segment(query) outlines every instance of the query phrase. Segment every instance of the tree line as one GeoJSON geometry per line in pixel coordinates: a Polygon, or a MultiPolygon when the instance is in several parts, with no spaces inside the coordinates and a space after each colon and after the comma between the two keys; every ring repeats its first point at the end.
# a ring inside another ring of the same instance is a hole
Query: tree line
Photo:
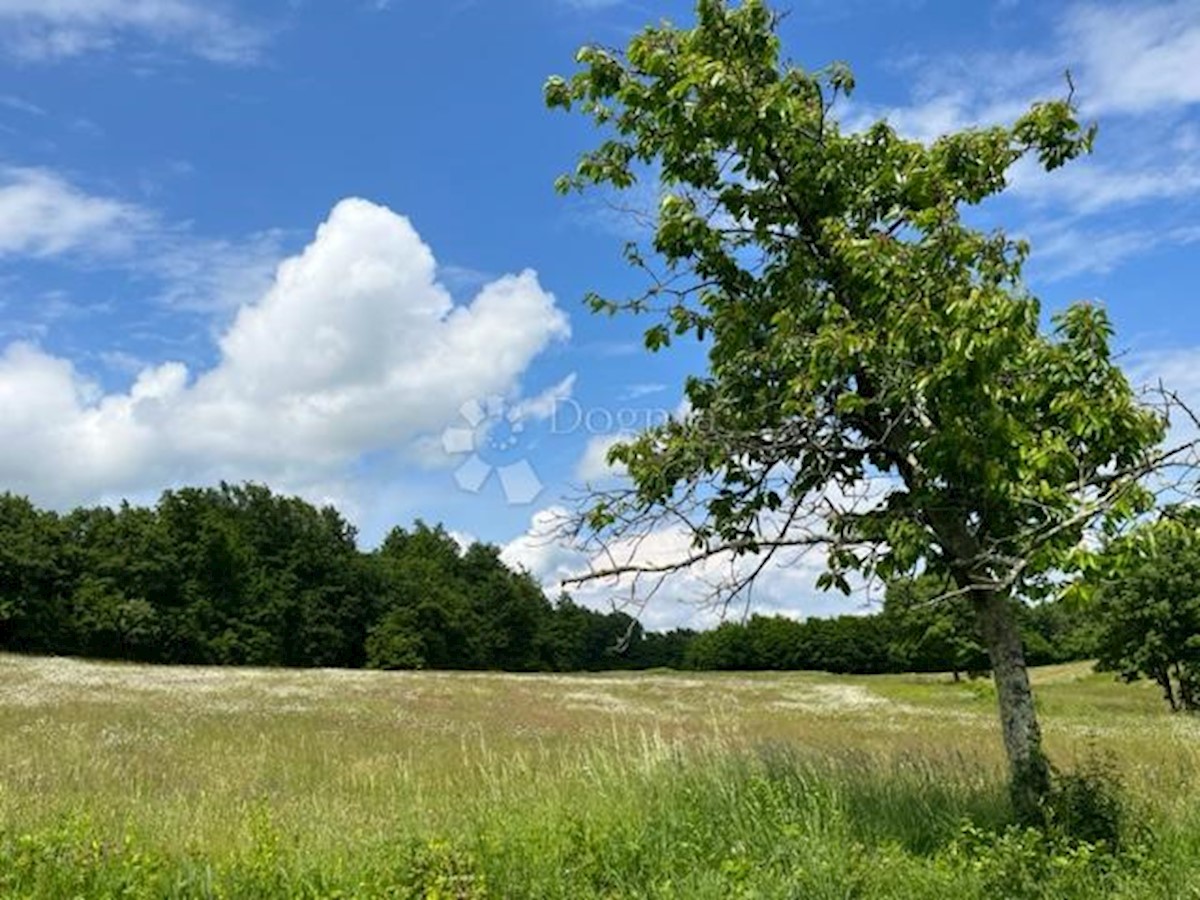
{"type": "Polygon", "coordinates": [[[185,488],[165,492],[155,507],[79,508],[63,515],[39,509],[22,497],[0,494],[0,650],[163,663],[272,666],[546,670],[586,670],[670,664],[663,651],[674,639],[644,634],[635,619],[621,612],[602,613],[582,607],[564,595],[551,602],[531,575],[505,566],[497,547],[477,542],[463,549],[445,529],[418,522],[410,529],[394,528],[375,551],[358,550],[355,530],[336,509],[275,494],[263,485],[223,485],[213,488],[185,488]]]}
{"type": "MultiPolygon", "coordinates": [[[[479,542],[463,547],[441,526],[396,527],[372,552],[358,549],[355,530],[338,511],[274,493],[263,485],[168,490],[154,507],[80,508],[64,514],[39,509],[23,497],[0,494],[0,650],[162,663],[404,669],[420,668],[531,671],[669,668],[710,669],[814,669],[850,673],[986,670],[988,663],[963,600],[938,601],[943,586],[929,578],[889,585],[881,613],[806,621],[759,616],[706,631],[647,632],[628,612],[590,610],[563,594],[551,600],[531,575],[506,566],[497,547],[479,542]]],[[[1048,662],[1092,656],[1097,646],[1093,632],[1061,604],[1045,604],[1022,612],[1023,633],[1033,661],[1048,662]]]]}
{"type": "MultiPolygon", "coordinates": [[[[988,655],[977,632],[967,600],[961,597],[946,597],[948,587],[938,579],[923,577],[896,581],[887,586],[882,610],[872,615],[847,615],[798,621],[781,616],[753,616],[744,622],[726,622],[714,629],[695,635],[688,643],[682,662],[686,668],[726,670],[816,670],[849,674],[869,674],[911,672],[952,672],[955,679],[985,674],[989,669],[988,655]]],[[[1027,659],[1038,665],[1092,658],[1098,653],[1099,632],[1092,619],[1081,614],[1078,607],[1060,601],[1019,608],[1018,613],[1027,659]]]]}

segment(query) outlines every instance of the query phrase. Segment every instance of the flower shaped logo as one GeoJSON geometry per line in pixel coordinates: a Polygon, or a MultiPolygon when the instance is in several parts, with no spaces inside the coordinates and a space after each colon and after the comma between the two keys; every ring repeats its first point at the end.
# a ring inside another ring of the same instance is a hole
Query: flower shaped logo
{"type": "Polygon", "coordinates": [[[505,464],[494,463],[488,458],[509,454],[518,446],[524,427],[521,415],[501,397],[493,396],[482,400],[469,400],[460,409],[461,419],[465,424],[449,426],[442,433],[442,446],[447,454],[468,457],[455,471],[454,478],[460,488],[471,493],[479,493],[494,471],[497,475],[506,501],[511,505],[531,504],[543,489],[543,484],[529,461],[524,458],[505,464]]]}

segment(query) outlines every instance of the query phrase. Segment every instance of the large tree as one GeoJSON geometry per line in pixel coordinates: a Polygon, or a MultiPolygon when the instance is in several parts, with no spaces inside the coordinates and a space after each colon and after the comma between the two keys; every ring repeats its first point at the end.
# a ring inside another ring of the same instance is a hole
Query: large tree
{"type": "Polygon", "coordinates": [[[1080,123],[1070,100],[1036,104],[1012,125],[970,129],[926,143],[905,139],[884,121],[851,130],[838,127],[834,104],[854,87],[845,65],[808,71],[782,58],[776,17],[762,0],[699,0],[695,27],[648,27],[623,52],[590,45],[579,51],[577,74],[549,79],[544,94],[550,107],[582,110],[607,132],[558,188],[624,190],[648,174],[662,185],[650,248],[631,246],[626,255],[648,278],[647,292],[631,299],[590,298],[594,309],[651,314],[645,342],[654,351],[688,335],[707,349],[707,372],[685,382],[691,412],[613,448],[609,459],[626,465],[631,486],[594,497],[580,523],[584,534],[609,550],[591,576],[658,580],[689,565],[732,559],[725,591],[740,594],[764,567],[817,544],[828,554],[822,585],[848,589],[854,575],[887,579],[921,571],[953,580],[953,593],[969,601],[992,663],[1017,812],[1035,818],[1050,781],[1014,609],[1015,597],[1034,594],[1070,564],[1089,525],[1133,517],[1152,501],[1142,479],[1163,464],[1164,416],[1142,404],[1110,356],[1110,324],[1102,308],[1082,303],[1062,310],[1044,332],[1039,302],[1021,283],[1026,245],[998,231],[983,233],[964,221],[963,210],[1003,191],[1009,169],[1026,155],[1051,170],[1090,150],[1094,131],[1080,123]],[[690,533],[691,551],[670,561],[637,552],[642,537],[667,526],[690,533]]]}

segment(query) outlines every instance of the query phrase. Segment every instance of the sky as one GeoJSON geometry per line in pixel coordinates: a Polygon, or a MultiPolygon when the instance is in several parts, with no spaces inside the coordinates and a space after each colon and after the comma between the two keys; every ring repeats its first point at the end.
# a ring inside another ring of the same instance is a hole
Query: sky
{"type": "MultiPolygon", "coordinates": [[[[544,109],[540,90],[548,75],[572,73],[575,50],[587,42],[621,46],[646,23],[692,21],[692,3],[619,0],[0,0],[0,486],[55,509],[127,499],[150,504],[167,487],[251,480],[342,509],[369,548],[394,525],[439,521],[458,536],[492,542],[551,587],[587,562],[545,535],[585,487],[620,478],[604,462],[613,441],[679,410],[684,377],[703,368],[703,348],[686,345],[654,356],[641,349],[643,321],[590,314],[584,295],[634,296],[644,284],[620,257],[623,243],[646,237],[637,217],[600,198],[557,196],[552,184],[598,136],[587,120],[544,109]]],[[[1019,165],[1008,194],[983,215],[1034,245],[1026,276],[1049,312],[1079,298],[1104,303],[1113,318],[1123,362],[1136,383],[1161,379],[1200,400],[1200,320],[1195,307],[1200,247],[1200,1],[1063,3],[1026,0],[792,0],[780,29],[788,57],[809,69],[840,59],[854,68],[859,90],[837,113],[848,128],[884,117],[909,136],[928,140],[950,129],[1010,120],[1034,99],[1063,96],[1069,69],[1083,115],[1100,125],[1095,155],[1048,176],[1019,165]]],[[[765,571],[754,598],[759,610],[804,615],[864,610],[864,598],[817,593],[818,558],[765,571]]],[[[714,615],[685,602],[697,596],[702,574],[682,577],[641,613],[650,627],[708,623],[714,615]]],[[[655,185],[641,185],[626,202],[637,209],[654,202],[655,185]]],[[[678,552],[682,536],[664,533],[647,551],[678,552]]],[[[597,607],[616,599],[601,585],[580,595],[597,607]]]]}

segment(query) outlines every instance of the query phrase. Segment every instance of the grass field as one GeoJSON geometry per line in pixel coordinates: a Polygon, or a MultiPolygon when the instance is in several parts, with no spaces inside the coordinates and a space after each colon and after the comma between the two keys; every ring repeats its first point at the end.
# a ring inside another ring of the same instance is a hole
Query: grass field
{"type": "Polygon", "coordinates": [[[1105,758],[1120,775],[1128,805],[1125,846],[1116,854],[1090,844],[1045,844],[1033,834],[1009,829],[991,685],[930,676],[839,677],[809,674],[639,674],[564,676],[165,668],[0,656],[0,897],[813,897],[1200,897],[1200,719],[1169,715],[1149,685],[1120,685],[1080,664],[1042,669],[1035,676],[1051,756],[1062,769],[1105,758]]]}

